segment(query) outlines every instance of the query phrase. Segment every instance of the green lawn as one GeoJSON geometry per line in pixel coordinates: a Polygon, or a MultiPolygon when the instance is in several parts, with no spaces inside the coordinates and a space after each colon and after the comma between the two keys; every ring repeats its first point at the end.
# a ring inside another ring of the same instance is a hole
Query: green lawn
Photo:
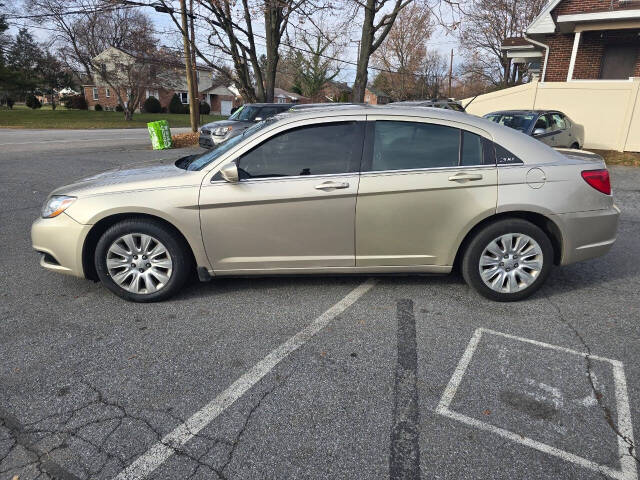
{"type": "MultiPolygon", "coordinates": [[[[4,109],[0,110],[0,127],[33,128],[48,129],[52,128],[67,129],[132,128],[145,127],[148,122],[165,119],[169,122],[170,127],[190,127],[189,115],[181,114],[158,114],[136,113],[131,121],[126,121],[122,112],[68,110],[60,106],[54,111],[49,107],[36,110],[32,110],[22,105],[15,105],[12,110],[4,109]]],[[[225,118],[217,115],[200,116],[200,123],[203,124],[225,118]]]]}

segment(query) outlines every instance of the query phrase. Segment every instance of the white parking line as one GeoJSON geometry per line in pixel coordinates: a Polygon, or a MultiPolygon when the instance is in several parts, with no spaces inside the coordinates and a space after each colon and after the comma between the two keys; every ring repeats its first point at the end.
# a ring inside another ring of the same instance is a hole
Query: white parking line
{"type": "Polygon", "coordinates": [[[624,367],[620,361],[586,353],[555,345],[545,343],[483,328],[477,328],[474,333],[448,384],[436,409],[436,413],[466,424],[498,435],[510,440],[603,474],[617,480],[637,480],[638,476],[635,459],[628,454],[629,446],[634,444],[633,431],[624,367]],[[555,350],[599,361],[606,362],[612,365],[615,385],[618,438],[618,450],[620,458],[621,470],[616,470],[608,466],[599,464],[595,462],[513,432],[481,421],[454,411],[449,408],[454,397],[466,372],[483,333],[499,336],[535,345],[542,348],[555,350]]]}
{"type": "Polygon", "coordinates": [[[195,436],[265,376],[281,361],[303,345],[372,288],[376,284],[376,279],[370,279],[354,289],[341,300],[315,319],[312,323],[289,339],[271,352],[218,396],[154,445],[118,475],[115,480],[139,480],[145,478],[175,453],[175,448],[185,444],[195,436]]]}

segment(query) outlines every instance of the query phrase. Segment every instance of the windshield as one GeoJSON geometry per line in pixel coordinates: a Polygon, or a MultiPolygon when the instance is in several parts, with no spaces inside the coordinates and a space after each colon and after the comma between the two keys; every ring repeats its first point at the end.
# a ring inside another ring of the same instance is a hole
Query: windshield
{"type": "Polygon", "coordinates": [[[461,112],[465,112],[465,110],[460,104],[454,103],[450,103],[448,104],[450,109],[461,112]]]}
{"type": "Polygon", "coordinates": [[[236,145],[276,120],[272,118],[258,123],[245,130],[242,134],[231,138],[221,144],[213,150],[204,153],[179,160],[175,165],[190,171],[200,170],[212,162],[217,159],[236,145]]]}
{"type": "Polygon", "coordinates": [[[237,121],[253,121],[257,115],[260,107],[250,106],[242,106],[227,119],[237,121]]]}
{"type": "Polygon", "coordinates": [[[531,126],[536,116],[535,114],[529,114],[506,113],[502,114],[491,114],[484,117],[494,122],[526,133],[531,126]]]}

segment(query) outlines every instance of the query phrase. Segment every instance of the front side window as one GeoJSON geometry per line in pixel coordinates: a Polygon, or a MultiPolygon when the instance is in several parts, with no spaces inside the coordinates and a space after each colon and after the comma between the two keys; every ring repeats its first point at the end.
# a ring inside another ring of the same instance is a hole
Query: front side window
{"type": "Polygon", "coordinates": [[[272,137],[245,154],[237,162],[241,179],[313,175],[339,174],[358,171],[362,149],[362,124],[357,122],[339,122],[337,123],[306,126],[286,131],[272,137]]]}
{"type": "Polygon", "coordinates": [[[393,121],[376,121],[371,169],[373,171],[417,169],[458,166],[460,158],[460,129],[436,124],[393,121]]]}

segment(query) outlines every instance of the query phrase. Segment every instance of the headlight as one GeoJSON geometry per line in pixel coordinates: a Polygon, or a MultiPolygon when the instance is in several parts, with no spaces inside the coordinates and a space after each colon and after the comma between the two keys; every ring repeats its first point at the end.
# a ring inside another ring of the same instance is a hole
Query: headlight
{"type": "Polygon", "coordinates": [[[233,127],[229,126],[225,126],[227,127],[219,127],[214,131],[214,135],[218,136],[222,136],[226,135],[229,131],[231,131],[233,127]]]}
{"type": "Polygon", "coordinates": [[[52,218],[57,216],[66,210],[76,199],[76,197],[73,197],[61,195],[56,195],[51,197],[47,200],[43,206],[41,214],[43,218],[52,218]]]}

